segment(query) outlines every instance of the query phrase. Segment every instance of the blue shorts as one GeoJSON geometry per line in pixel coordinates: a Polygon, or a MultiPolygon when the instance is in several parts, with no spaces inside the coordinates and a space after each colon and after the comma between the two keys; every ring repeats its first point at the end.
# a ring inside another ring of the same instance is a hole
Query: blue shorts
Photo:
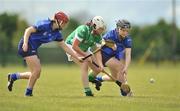
{"type": "Polygon", "coordinates": [[[105,65],[107,61],[113,57],[114,57],[119,60],[122,59],[124,59],[124,52],[120,52],[113,55],[109,55],[105,53],[105,52],[101,50],[102,60],[103,65],[105,66],[107,65],[105,65]]]}
{"type": "Polygon", "coordinates": [[[27,52],[24,52],[22,48],[23,42],[23,40],[21,39],[18,46],[18,53],[21,57],[25,58],[24,57],[32,56],[33,55],[37,55],[37,49],[33,49],[31,45],[28,43],[28,48],[27,52]]]}
{"type": "Polygon", "coordinates": [[[107,61],[113,57],[115,56],[113,55],[111,56],[107,54],[103,51],[101,49],[102,61],[103,65],[105,66],[107,65],[105,65],[107,61]]]}

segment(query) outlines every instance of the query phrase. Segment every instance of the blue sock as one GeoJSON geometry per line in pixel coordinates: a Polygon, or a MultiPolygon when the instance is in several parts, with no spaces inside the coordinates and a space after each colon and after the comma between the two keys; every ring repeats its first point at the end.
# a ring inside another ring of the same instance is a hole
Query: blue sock
{"type": "Polygon", "coordinates": [[[12,75],[11,73],[11,78],[15,81],[20,78],[20,74],[18,73],[13,73],[12,75]]]}
{"type": "Polygon", "coordinates": [[[27,88],[25,94],[27,96],[32,96],[32,93],[33,89],[31,88],[27,88]]]}
{"type": "Polygon", "coordinates": [[[102,82],[103,82],[102,76],[97,76],[96,79],[102,82]]]}

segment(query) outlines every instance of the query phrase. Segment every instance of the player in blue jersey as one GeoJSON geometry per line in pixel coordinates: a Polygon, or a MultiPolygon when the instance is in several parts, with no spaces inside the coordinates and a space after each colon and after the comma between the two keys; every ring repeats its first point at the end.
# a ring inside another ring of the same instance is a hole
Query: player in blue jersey
{"type": "MultiPolygon", "coordinates": [[[[105,40],[111,40],[115,42],[116,46],[115,48],[110,48],[106,46],[103,46],[101,51],[102,57],[102,61],[104,65],[108,67],[112,75],[113,76],[122,83],[126,83],[127,81],[127,79],[126,79],[128,67],[131,61],[131,54],[132,40],[129,34],[129,31],[131,27],[130,23],[126,20],[118,20],[116,24],[117,27],[113,30],[110,31],[106,33],[103,37],[105,40]]],[[[110,77],[106,75],[102,76],[97,76],[96,79],[100,81],[112,81],[110,77]]],[[[89,79],[91,82],[94,78],[95,80],[94,74],[89,73],[89,79]]],[[[121,88],[121,94],[124,96],[128,95],[124,93],[121,88]]]]}
{"type": "Polygon", "coordinates": [[[13,82],[19,79],[28,79],[28,81],[27,88],[25,92],[25,96],[32,96],[33,94],[33,88],[37,80],[40,76],[41,70],[41,66],[40,61],[37,54],[38,53],[37,50],[40,46],[41,44],[48,43],[52,41],[56,41],[58,42],[60,47],[65,51],[71,55],[78,60],[80,60],[78,56],[76,56],[76,54],[65,44],[60,30],[61,30],[65,27],[69,20],[67,15],[64,13],[60,11],[61,12],[56,13],[52,19],[47,19],[39,21],[35,24],[34,25],[29,27],[25,30],[24,35],[20,41],[18,47],[18,54],[23,57],[27,64],[27,67],[28,65],[30,71],[21,73],[12,73],[8,75],[8,90],[12,92],[13,82]]]}

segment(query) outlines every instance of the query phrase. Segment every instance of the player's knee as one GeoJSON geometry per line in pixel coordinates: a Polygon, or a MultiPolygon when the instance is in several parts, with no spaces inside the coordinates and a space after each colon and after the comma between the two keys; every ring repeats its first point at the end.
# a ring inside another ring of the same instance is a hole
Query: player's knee
{"type": "Polygon", "coordinates": [[[122,69],[126,66],[123,64],[120,65],[121,69],[122,69]]]}
{"type": "Polygon", "coordinates": [[[40,78],[41,68],[36,68],[34,71],[34,75],[36,79],[40,78]]]}

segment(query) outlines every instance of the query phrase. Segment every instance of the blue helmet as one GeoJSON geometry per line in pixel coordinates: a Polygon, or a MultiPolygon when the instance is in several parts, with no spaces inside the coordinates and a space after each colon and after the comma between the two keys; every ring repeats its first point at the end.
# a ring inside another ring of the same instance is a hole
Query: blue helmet
{"type": "Polygon", "coordinates": [[[120,20],[118,20],[116,24],[116,27],[119,28],[125,28],[130,29],[131,27],[131,26],[130,22],[124,19],[120,20]]]}

